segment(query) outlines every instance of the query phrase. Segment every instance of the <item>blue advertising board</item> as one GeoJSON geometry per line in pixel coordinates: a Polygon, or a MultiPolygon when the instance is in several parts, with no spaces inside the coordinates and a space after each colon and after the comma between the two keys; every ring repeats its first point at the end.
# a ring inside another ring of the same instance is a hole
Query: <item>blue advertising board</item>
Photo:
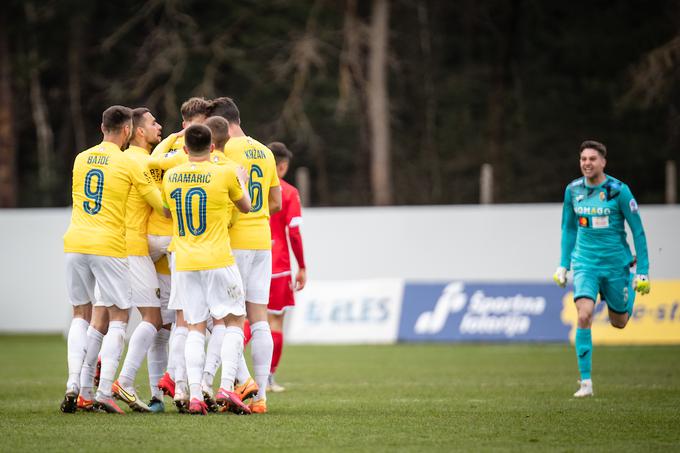
{"type": "Polygon", "coordinates": [[[432,341],[439,342],[462,341],[516,341],[520,342],[533,341],[568,342],[571,325],[564,324],[560,316],[566,291],[553,284],[485,283],[455,281],[441,284],[405,284],[398,336],[398,341],[432,341]]]}

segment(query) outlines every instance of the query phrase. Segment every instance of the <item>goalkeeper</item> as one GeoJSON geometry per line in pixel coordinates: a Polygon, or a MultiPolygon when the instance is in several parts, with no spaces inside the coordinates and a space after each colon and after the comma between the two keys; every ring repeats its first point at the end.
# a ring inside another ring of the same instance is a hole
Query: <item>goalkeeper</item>
{"type": "Polygon", "coordinates": [[[617,328],[623,329],[631,317],[636,291],[646,295],[649,291],[648,269],[649,265],[646,239],[637,204],[628,186],[620,181],[604,173],[607,151],[604,144],[594,141],[584,141],[580,147],[580,166],[583,176],[570,183],[565,192],[562,220],[561,260],[553,279],[563,288],[567,282],[567,270],[572,268],[574,281],[574,300],[578,315],[575,343],[578,366],[581,378],[579,390],[575,393],[575,397],[593,396],[591,375],[592,363],[592,345],[591,328],[594,309],[598,294],[607,305],[610,323],[617,328]],[[628,223],[632,232],[637,258],[637,266],[635,276],[629,270],[636,263],[626,239],[624,220],[628,223]]]}

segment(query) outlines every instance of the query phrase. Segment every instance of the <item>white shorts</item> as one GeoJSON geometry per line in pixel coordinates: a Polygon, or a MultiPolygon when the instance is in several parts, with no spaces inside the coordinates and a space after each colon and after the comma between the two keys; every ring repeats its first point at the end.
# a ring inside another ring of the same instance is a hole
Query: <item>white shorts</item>
{"type": "Polygon", "coordinates": [[[168,255],[168,262],[171,274],[170,277],[170,288],[168,308],[171,310],[183,310],[182,306],[181,301],[177,293],[176,274],[174,258],[174,253],[170,252],[168,255]]]}
{"type": "Polygon", "coordinates": [[[159,285],[159,295],[161,310],[161,314],[162,324],[164,325],[173,323],[175,320],[175,311],[168,308],[169,303],[169,299],[171,290],[171,276],[164,274],[157,274],[159,285]]]}
{"type": "Polygon", "coordinates": [[[130,269],[130,274],[132,289],[132,306],[137,307],[161,307],[159,282],[152,259],[148,256],[129,256],[128,258],[130,269]]]}
{"type": "Polygon", "coordinates": [[[154,263],[158,261],[162,256],[168,254],[167,249],[173,236],[164,236],[152,235],[148,234],[147,237],[149,250],[149,254],[151,258],[154,263]]]}
{"type": "Polygon", "coordinates": [[[245,299],[247,302],[266,305],[268,304],[272,271],[272,256],[270,250],[251,250],[237,249],[233,251],[239,271],[242,277],[245,294],[245,299]]]}
{"type": "Polygon", "coordinates": [[[66,269],[67,291],[70,303],[75,306],[96,302],[101,302],[101,306],[116,306],[122,309],[130,309],[132,293],[129,266],[127,258],[123,258],[75,253],[65,253],[66,269]],[[95,285],[97,289],[97,295],[95,298],[95,285]]]}
{"type": "Polygon", "coordinates": [[[184,317],[188,324],[197,324],[208,320],[211,316],[217,319],[221,319],[228,315],[245,316],[245,301],[239,272],[237,266],[233,265],[223,268],[194,271],[177,271],[175,280],[177,291],[181,298],[184,317]]]}

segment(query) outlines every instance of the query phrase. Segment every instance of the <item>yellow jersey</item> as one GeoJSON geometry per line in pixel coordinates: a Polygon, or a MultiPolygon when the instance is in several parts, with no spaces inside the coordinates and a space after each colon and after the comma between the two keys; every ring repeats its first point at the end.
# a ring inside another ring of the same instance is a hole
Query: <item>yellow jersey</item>
{"type": "MultiPolygon", "coordinates": [[[[166,158],[170,158],[174,165],[178,165],[176,159],[182,159],[180,163],[188,161],[185,151],[183,150],[184,142],[184,137],[179,137],[175,134],[170,134],[154,148],[149,161],[149,168],[160,190],[164,172],[172,166],[167,166],[171,161],[165,161],[166,158]],[[165,168],[159,166],[162,161],[165,168]]],[[[172,221],[156,212],[152,212],[149,217],[147,230],[148,234],[163,236],[172,236],[172,221]]]]}
{"type": "Polygon", "coordinates": [[[64,252],[91,254],[124,258],[128,256],[126,246],[126,207],[130,190],[133,185],[140,196],[156,210],[162,211],[162,203],[160,194],[149,173],[137,161],[121,151],[115,143],[103,142],[98,145],[82,152],[76,156],[73,168],[72,196],[73,204],[71,222],[64,236],[64,252]]]}
{"type": "Polygon", "coordinates": [[[154,263],[155,269],[158,274],[169,275],[171,274],[169,267],[169,263],[167,257],[167,255],[163,254],[159,260],[154,263]]]}
{"type": "Polygon", "coordinates": [[[231,137],[226,143],[224,153],[226,157],[243,166],[249,176],[248,189],[252,205],[251,212],[240,215],[238,220],[231,228],[229,232],[233,249],[248,249],[271,250],[271,233],[269,221],[270,216],[268,202],[270,188],[280,186],[280,181],[277,175],[275,159],[272,152],[267,147],[251,137],[231,137]]]}
{"type": "Polygon", "coordinates": [[[218,268],[233,265],[235,261],[231,251],[228,229],[228,223],[234,206],[232,201],[238,201],[244,196],[239,179],[232,167],[225,165],[216,165],[209,161],[190,162],[174,167],[166,172],[163,179],[163,201],[172,213],[173,229],[172,243],[175,255],[175,270],[180,271],[192,271],[218,268]]]}
{"type": "MultiPolygon", "coordinates": [[[[127,252],[129,256],[149,256],[147,233],[147,225],[152,209],[139,194],[138,190],[134,187],[132,187],[129,194],[126,209],[126,240],[127,252]]],[[[130,146],[124,153],[139,163],[144,169],[148,170],[149,153],[146,149],[136,146],[130,146]]]]}

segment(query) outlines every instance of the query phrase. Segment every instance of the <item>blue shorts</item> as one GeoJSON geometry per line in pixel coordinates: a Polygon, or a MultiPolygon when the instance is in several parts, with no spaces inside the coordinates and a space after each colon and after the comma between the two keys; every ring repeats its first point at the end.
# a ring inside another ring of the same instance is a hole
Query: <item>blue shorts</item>
{"type": "Polygon", "coordinates": [[[631,274],[628,267],[619,270],[613,269],[581,268],[574,269],[574,300],[581,298],[587,298],[596,302],[599,293],[611,311],[619,314],[627,313],[631,316],[635,297],[635,292],[632,287],[633,279],[633,274],[631,274]]]}

